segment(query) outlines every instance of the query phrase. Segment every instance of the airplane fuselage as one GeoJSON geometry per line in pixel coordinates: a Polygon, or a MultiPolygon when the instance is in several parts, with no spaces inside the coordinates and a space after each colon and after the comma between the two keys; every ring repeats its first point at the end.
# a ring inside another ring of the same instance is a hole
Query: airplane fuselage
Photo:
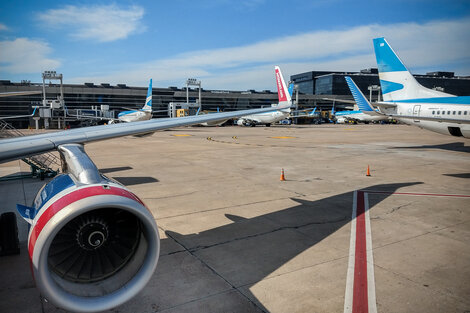
{"type": "Polygon", "coordinates": [[[394,115],[393,117],[407,124],[414,125],[429,130],[443,134],[470,138],[470,97],[448,97],[444,98],[419,99],[411,100],[404,100],[389,103],[396,105],[396,107],[391,109],[385,110],[385,113],[394,115]]]}
{"type": "Polygon", "coordinates": [[[341,112],[336,112],[335,116],[339,122],[337,123],[344,123],[348,120],[356,121],[361,122],[367,122],[365,123],[376,121],[386,120],[387,118],[388,117],[378,116],[372,116],[364,113],[360,111],[343,111],[341,112]]]}
{"type": "Polygon", "coordinates": [[[249,115],[241,117],[238,121],[237,124],[241,126],[244,125],[251,125],[254,123],[255,125],[260,124],[271,124],[282,120],[288,117],[289,115],[289,111],[287,110],[274,110],[274,111],[258,114],[249,115]]]}
{"type": "Polygon", "coordinates": [[[118,118],[121,122],[130,122],[143,121],[151,119],[152,115],[151,112],[148,112],[140,110],[136,110],[132,111],[126,111],[119,113],[118,118]]]}

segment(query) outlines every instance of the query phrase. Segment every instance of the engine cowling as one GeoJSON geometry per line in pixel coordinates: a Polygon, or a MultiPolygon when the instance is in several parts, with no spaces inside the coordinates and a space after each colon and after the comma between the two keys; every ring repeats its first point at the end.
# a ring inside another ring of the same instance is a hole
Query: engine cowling
{"type": "Polygon", "coordinates": [[[69,173],[58,176],[48,183],[38,192],[32,208],[19,208],[24,218],[31,223],[28,241],[28,249],[34,278],[41,295],[56,306],[67,310],[79,312],[96,312],[113,308],[129,300],[143,289],[154,273],[158,260],[160,244],[157,226],[153,216],[138,197],[123,186],[99,174],[99,183],[81,183],[87,179],[77,180],[77,176],[69,173]]]}

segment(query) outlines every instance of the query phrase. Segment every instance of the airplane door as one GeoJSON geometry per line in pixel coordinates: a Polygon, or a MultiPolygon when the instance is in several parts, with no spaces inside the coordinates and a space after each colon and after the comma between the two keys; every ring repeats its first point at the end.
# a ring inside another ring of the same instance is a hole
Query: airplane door
{"type": "MultiPolygon", "coordinates": [[[[420,111],[421,105],[415,105],[413,108],[413,116],[415,116],[419,117],[420,113],[420,111]]],[[[419,119],[415,119],[414,122],[420,122],[420,120],[419,119]]]]}

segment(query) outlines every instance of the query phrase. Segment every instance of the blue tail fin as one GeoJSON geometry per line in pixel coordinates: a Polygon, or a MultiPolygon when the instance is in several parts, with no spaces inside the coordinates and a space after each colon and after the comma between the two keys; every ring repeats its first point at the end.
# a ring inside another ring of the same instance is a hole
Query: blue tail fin
{"type": "Polygon", "coordinates": [[[380,82],[384,101],[396,101],[412,99],[441,97],[448,97],[452,95],[430,89],[427,88],[418,83],[395,52],[388,43],[385,38],[374,38],[373,42],[379,74],[380,82]]]}
{"type": "Polygon", "coordinates": [[[150,81],[147,94],[146,101],[143,107],[142,106],[142,111],[146,111],[151,112],[152,110],[152,79],[150,79],[150,81]]]}
{"type": "Polygon", "coordinates": [[[375,111],[369,102],[365,97],[361,91],[354,82],[349,76],[345,76],[346,81],[350,90],[359,109],[363,112],[375,112],[375,111]]]}

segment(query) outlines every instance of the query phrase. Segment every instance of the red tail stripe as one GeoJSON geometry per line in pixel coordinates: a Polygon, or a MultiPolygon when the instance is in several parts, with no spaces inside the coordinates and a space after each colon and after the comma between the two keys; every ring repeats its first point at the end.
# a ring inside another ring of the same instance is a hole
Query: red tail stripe
{"type": "Polygon", "coordinates": [[[470,195],[449,194],[442,194],[422,193],[412,193],[400,192],[384,191],[364,190],[361,191],[366,192],[372,194],[383,194],[402,195],[408,195],[423,196],[427,196],[446,197],[463,197],[465,198],[470,197],[470,195]]]}
{"type": "Polygon", "coordinates": [[[357,197],[356,226],[356,234],[355,257],[354,277],[353,296],[353,300],[352,313],[368,313],[368,289],[367,266],[366,236],[365,223],[365,215],[364,192],[358,190],[357,197]]]}
{"type": "Polygon", "coordinates": [[[32,260],[35,243],[41,232],[49,220],[58,212],[63,208],[70,204],[82,199],[99,195],[114,195],[126,197],[136,201],[145,206],[139,198],[132,193],[124,189],[110,186],[109,189],[105,189],[101,186],[94,186],[76,190],[64,196],[53,203],[44,211],[33,228],[30,236],[28,249],[30,257],[32,260]]]}

